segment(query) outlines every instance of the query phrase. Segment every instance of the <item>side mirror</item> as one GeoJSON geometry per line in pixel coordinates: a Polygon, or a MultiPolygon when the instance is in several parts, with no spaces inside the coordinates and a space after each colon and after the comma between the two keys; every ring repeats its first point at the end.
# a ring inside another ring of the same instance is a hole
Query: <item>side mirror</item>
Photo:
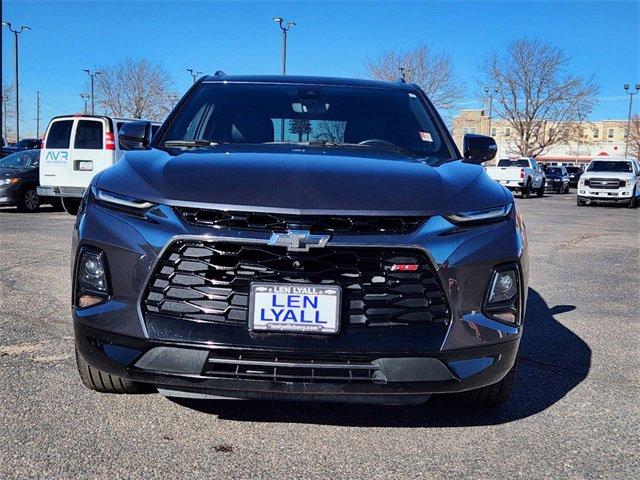
{"type": "Polygon", "coordinates": [[[119,141],[121,149],[128,150],[140,150],[149,148],[149,145],[151,141],[151,123],[147,121],[135,121],[133,122],[125,123],[121,128],[119,132],[119,141]]]}
{"type": "Polygon", "coordinates": [[[497,145],[495,141],[492,137],[473,134],[465,134],[463,142],[463,149],[464,163],[480,164],[493,159],[497,153],[497,145]]]}

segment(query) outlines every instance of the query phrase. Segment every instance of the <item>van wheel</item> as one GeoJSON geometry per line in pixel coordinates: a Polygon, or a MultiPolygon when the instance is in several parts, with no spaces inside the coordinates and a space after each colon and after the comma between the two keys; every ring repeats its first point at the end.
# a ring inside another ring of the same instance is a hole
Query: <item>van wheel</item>
{"type": "Polygon", "coordinates": [[[517,358],[515,363],[504,378],[497,383],[476,389],[449,395],[453,402],[459,405],[475,407],[495,407],[507,401],[512,391],[518,364],[517,358]]]}
{"type": "Polygon", "coordinates": [[[17,206],[19,211],[28,212],[34,212],[38,210],[40,203],[40,199],[38,195],[35,187],[31,186],[26,186],[21,192],[18,199],[17,206]]]}
{"type": "Polygon", "coordinates": [[[64,209],[60,198],[53,197],[49,199],[50,206],[51,205],[52,206],[54,211],[63,211],[64,209]]]}
{"type": "Polygon", "coordinates": [[[70,198],[62,198],[62,205],[64,209],[68,214],[73,215],[77,215],[78,210],[80,205],[81,199],[75,198],[70,198]]]}
{"type": "Polygon", "coordinates": [[[102,371],[90,366],[84,359],[76,347],[75,354],[77,367],[81,381],[88,388],[95,391],[103,393],[141,393],[149,390],[144,384],[140,384],[102,371]]]}
{"type": "Polygon", "coordinates": [[[523,199],[527,199],[530,198],[531,190],[531,184],[529,180],[526,185],[522,190],[521,192],[521,196],[523,199]]]}

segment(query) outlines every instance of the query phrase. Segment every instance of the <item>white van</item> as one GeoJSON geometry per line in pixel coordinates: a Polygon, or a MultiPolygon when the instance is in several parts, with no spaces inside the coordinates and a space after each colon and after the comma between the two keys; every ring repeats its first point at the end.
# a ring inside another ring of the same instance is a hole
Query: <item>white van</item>
{"type": "MultiPolygon", "coordinates": [[[[93,176],[117,162],[126,150],[119,143],[119,131],[125,123],[141,120],[78,114],[56,117],[52,119],[46,131],[40,156],[40,185],[37,190],[40,196],[51,197],[61,197],[64,208],[68,213],[73,214],[77,212],[83,192],[88,186],[93,176]]],[[[152,136],[159,128],[161,123],[152,121],[152,136]]]]}

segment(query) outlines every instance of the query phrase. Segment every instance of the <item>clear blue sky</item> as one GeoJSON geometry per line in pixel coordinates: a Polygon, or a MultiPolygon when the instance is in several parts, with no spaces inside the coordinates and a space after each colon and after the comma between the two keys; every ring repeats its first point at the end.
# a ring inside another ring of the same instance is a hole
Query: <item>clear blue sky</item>
{"type": "MultiPolygon", "coordinates": [[[[623,83],[640,83],[640,2],[594,2],[588,1],[562,2],[455,2],[334,2],[322,1],[273,2],[83,1],[3,1],[2,20],[27,25],[33,29],[20,36],[20,73],[22,112],[21,137],[35,134],[35,90],[41,91],[43,111],[42,130],[52,115],[80,111],[83,104],[78,94],[85,88],[86,76],[82,69],[115,64],[127,57],[145,57],[163,64],[175,79],[175,88],[182,93],[192,82],[185,68],[196,68],[208,73],[220,69],[233,74],[279,74],[281,36],[271,17],[278,15],[295,20],[299,24],[289,33],[288,72],[292,74],[364,76],[363,61],[389,48],[410,48],[424,42],[451,55],[458,73],[468,83],[467,96],[460,106],[467,109],[479,106],[476,96],[479,60],[493,50],[502,50],[509,41],[522,36],[536,37],[566,51],[576,72],[585,76],[595,74],[601,88],[600,103],[591,118],[626,118],[628,99],[622,88],[623,83]]],[[[14,78],[13,36],[3,27],[2,40],[2,74],[8,81],[14,78]]],[[[640,95],[633,108],[637,112],[640,106],[640,95]]]]}

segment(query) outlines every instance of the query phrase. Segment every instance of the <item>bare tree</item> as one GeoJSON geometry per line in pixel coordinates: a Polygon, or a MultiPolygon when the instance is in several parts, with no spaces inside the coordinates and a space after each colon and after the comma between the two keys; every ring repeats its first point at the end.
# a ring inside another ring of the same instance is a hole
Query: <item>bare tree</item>
{"type": "Polygon", "coordinates": [[[171,88],[173,80],[166,70],[159,64],[155,64],[145,59],[126,59],[121,63],[111,67],[103,67],[98,70],[102,73],[96,77],[96,101],[106,112],[115,116],[138,118],[144,118],[152,120],[163,120],[173,106],[171,102],[171,88]]]}
{"type": "Polygon", "coordinates": [[[597,102],[596,98],[599,88],[592,78],[584,79],[566,72],[568,58],[562,50],[545,44],[536,40],[520,39],[511,43],[504,54],[493,53],[481,65],[488,84],[498,85],[499,90],[496,96],[496,114],[506,120],[514,130],[513,147],[521,156],[535,156],[543,154],[555,145],[566,143],[576,139],[575,135],[581,131],[580,126],[597,102]]]}
{"type": "Polygon", "coordinates": [[[2,130],[2,135],[6,136],[13,135],[14,129],[12,123],[15,118],[15,93],[13,83],[9,83],[4,80],[2,82],[1,114],[2,130]]]}
{"type": "Polygon", "coordinates": [[[324,120],[317,123],[314,134],[314,139],[319,140],[333,142],[343,142],[346,122],[338,121],[332,121],[324,120]]]}
{"type": "MultiPolygon", "coordinates": [[[[628,134],[629,147],[628,152],[629,155],[636,158],[640,160],[640,116],[636,114],[631,117],[630,128],[628,134]]],[[[627,129],[627,125],[625,122],[624,128],[627,129]]]]}
{"type": "Polygon", "coordinates": [[[369,60],[364,64],[370,77],[377,79],[391,81],[398,79],[402,73],[407,82],[417,84],[427,95],[435,106],[440,109],[452,109],[463,96],[463,85],[456,74],[450,57],[443,53],[434,52],[428,45],[422,44],[411,50],[391,50],[383,53],[373,60],[369,60]]]}

